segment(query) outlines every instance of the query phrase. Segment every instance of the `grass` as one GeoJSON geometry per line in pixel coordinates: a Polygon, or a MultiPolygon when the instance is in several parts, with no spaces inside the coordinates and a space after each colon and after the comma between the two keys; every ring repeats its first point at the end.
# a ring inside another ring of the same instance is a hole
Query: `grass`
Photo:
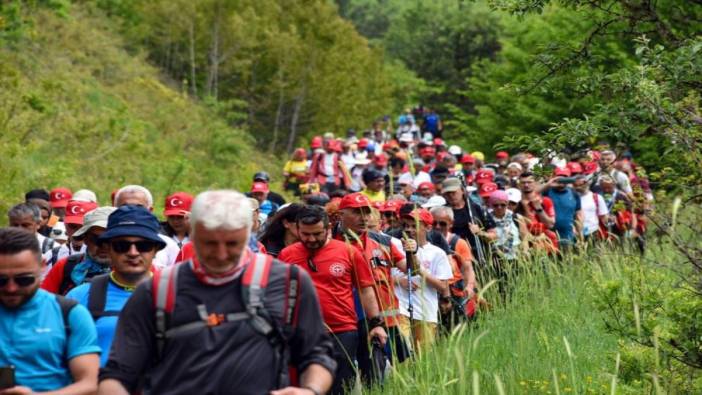
{"type": "MultiPolygon", "coordinates": [[[[12,205],[23,200],[23,195],[29,188],[65,186],[73,189],[86,188],[95,190],[102,204],[107,204],[112,190],[129,183],[143,184],[152,190],[157,204],[161,205],[166,194],[178,190],[196,192],[210,188],[248,189],[252,173],[260,169],[273,170],[279,167],[277,160],[254,150],[252,137],[243,130],[232,128],[212,110],[184,95],[176,83],[169,81],[140,55],[128,52],[112,20],[86,5],[74,3],[66,17],[44,9],[25,15],[28,23],[19,39],[0,41],[0,183],[0,212],[5,212],[12,205]]],[[[0,226],[8,220],[1,216],[0,226]]]]}
{"type": "MultiPolygon", "coordinates": [[[[372,393],[393,394],[592,394],[625,393],[615,379],[619,363],[618,337],[605,331],[603,316],[596,306],[596,294],[593,290],[593,268],[615,264],[614,259],[598,260],[595,253],[582,257],[571,257],[561,262],[537,258],[520,263],[512,272],[519,274],[509,281],[514,285],[508,301],[494,303],[490,311],[481,313],[476,321],[460,327],[414,361],[397,367],[382,389],[375,389],[372,393]]],[[[495,301],[499,299],[494,286],[483,294],[488,301],[495,301]]]]}

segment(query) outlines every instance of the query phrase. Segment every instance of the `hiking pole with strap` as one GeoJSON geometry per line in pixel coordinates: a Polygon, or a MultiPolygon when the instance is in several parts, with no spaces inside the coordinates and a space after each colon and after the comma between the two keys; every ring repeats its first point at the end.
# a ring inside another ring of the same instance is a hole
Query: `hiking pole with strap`
{"type": "MultiPolygon", "coordinates": [[[[416,251],[409,251],[405,248],[405,258],[407,265],[407,271],[408,283],[407,287],[408,293],[408,309],[410,326],[409,331],[410,343],[409,347],[413,347],[414,343],[414,337],[413,328],[414,320],[412,298],[412,269],[415,263],[416,251]]],[[[404,239],[409,239],[404,231],[403,233],[404,239]]]]}
{"type": "MultiPolygon", "coordinates": [[[[470,198],[468,196],[467,186],[465,181],[465,177],[463,173],[459,173],[458,177],[461,183],[464,201],[467,209],[469,213],[470,219],[469,224],[475,224],[475,216],[471,206],[470,198]]],[[[477,256],[478,256],[478,260],[481,264],[485,264],[486,262],[482,247],[480,238],[469,229],[470,234],[474,238],[477,256]]]]}

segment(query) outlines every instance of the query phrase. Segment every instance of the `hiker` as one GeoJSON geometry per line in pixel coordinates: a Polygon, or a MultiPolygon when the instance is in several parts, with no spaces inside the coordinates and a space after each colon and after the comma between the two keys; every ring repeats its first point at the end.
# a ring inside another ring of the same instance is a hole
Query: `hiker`
{"type": "Polygon", "coordinates": [[[307,182],[309,175],[309,169],[304,148],[297,148],[293,153],[291,160],[287,161],[283,168],[284,184],[284,188],[286,191],[290,191],[296,196],[300,195],[299,185],[307,182]]]}
{"type": "Polygon", "coordinates": [[[152,276],[151,267],[156,252],[164,247],[165,243],[159,236],[160,224],[157,218],[144,207],[125,205],[112,212],[108,218],[106,231],[98,237],[98,242],[105,245],[109,255],[109,265],[111,272],[93,277],[91,281],[73,288],[66,296],[77,301],[88,309],[95,323],[98,334],[98,343],[103,351],[100,358],[100,366],[105,367],[117,324],[118,315],[140,282],[152,276]]]}
{"type": "Polygon", "coordinates": [[[72,193],[70,189],[61,187],[52,189],[49,193],[50,197],[49,201],[52,208],[54,214],[59,217],[60,220],[63,220],[66,213],[66,207],[69,201],[72,197],[72,193]]]}
{"type": "MultiPolygon", "coordinates": [[[[356,375],[355,362],[358,346],[357,317],[352,289],[356,287],[368,324],[369,338],[376,338],[383,347],[387,338],[384,320],[380,313],[374,289],[374,280],[370,269],[359,250],[341,241],[329,238],[330,232],[328,215],[321,207],[311,206],[304,206],[298,213],[296,221],[300,241],[289,246],[282,250],[279,256],[281,261],[300,267],[309,274],[316,288],[325,324],[332,336],[334,344],[334,357],[338,366],[330,394],[335,395],[345,393],[344,387],[353,386],[356,375]]],[[[359,199],[364,196],[355,194],[359,199]]]]}
{"type": "Polygon", "coordinates": [[[86,252],[73,254],[59,260],[52,266],[41,284],[42,289],[60,295],[66,295],[69,291],[77,286],[90,281],[93,277],[110,272],[110,259],[108,249],[106,245],[99,243],[98,238],[105,230],[109,216],[115,209],[114,207],[106,206],[92,210],[85,215],[83,226],[74,233],[73,237],[83,239],[86,252]]]}
{"type": "Polygon", "coordinates": [[[75,302],[39,289],[42,261],[41,251],[35,233],[19,228],[1,228],[0,233],[0,339],[2,343],[0,350],[0,366],[13,369],[15,386],[0,391],[4,394],[30,394],[49,391],[66,394],[93,394],[97,387],[100,349],[97,342],[96,330],[87,310],[75,302]]]}
{"type": "Polygon", "coordinates": [[[45,264],[51,260],[53,251],[52,250],[56,245],[53,239],[46,237],[39,232],[41,224],[41,215],[39,207],[30,203],[21,203],[12,207],[8,212],[9,225],[12,227],[22,228],[34,234],[39,244],[43,262],[45,264]]]}
{"type": "Polygon", "coordinates": [[[558,235],[559,251],[564,252],[572,248],[576,240],[581,237],[582,215],[580,197],[574,189],[569,186],[574,182],[569,169],[563,167],[557,167],[553,173],[553,177],[542,187],[542,194],[547,197],[553,202],[555,213],[555,220],[554,229],[558,235]]]}
{"type": "Polygon", "coordinates": [[[190,210],[193,200],[193,196],[185,192],[176,192],[166,197],[164,206],[165,206],[163,214],[166,218],[165,222],[161,224],[163,232],[177,244],[179,249],[182,249],[184,244],[189,241],[189,231],[190,227],[189,218],[190,210]]]}
{"type": "Polygon", "coordinates": [[[252,224],[251,206],[243,194],[234,191],[216,190],[201,193],[194,200],[191,213],[191,238],[197,254],[190,260],[167,268],[138,285],[122,310],[108,360],[100,375],[99,394],[127,394],[140,390],[145,376],[149,377],[146,390],[152,393],[186,394],[215,393],[261,394],[282,388],[291,391],[288,364],[297,369],[300,388],[305,388],[309,394],[324,394],[331,385],[335,364],[331,357],[331,343],[322,324],[322,318],[312,282],[307,274],[262,254],[253,253],[247,247],[252,224]]]}

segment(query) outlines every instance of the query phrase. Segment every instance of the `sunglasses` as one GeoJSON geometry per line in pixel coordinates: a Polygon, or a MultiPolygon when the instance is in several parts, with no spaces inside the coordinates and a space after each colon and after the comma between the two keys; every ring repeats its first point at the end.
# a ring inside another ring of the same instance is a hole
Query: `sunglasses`
{"type": "Polygon", "coordinates": [[[27,274],[25,275],[21,275],[13,277],[4,276],[0,276],[0,288],[3,288],[7,286],[11,280],[19,287],[27,287],[35,283],[37,278],[35,275],[27,274]]]}
{"type": "Polygon", "coordinates": [[[448,227],[448,223],[444,221],[438,221],[434,223],[436,224],[435,225],[439,227],[448,227]]]}
{"type": "Polygon", "coordinates": [[[394,212],[390,211],[385,211],[387,212],[383,212],[383,216],[387,218],[393,218],[395,216],[394,212]]]}
{"type": "Polygon", "coordinates": [[[493,204],[492,207],[495,208],[506,208],[507,206],[507,204],[493,204]]]}
{"type": "Polygon", "coordinates": [[[133,244],[139,253],[144,253],[153,251],[156,247],[156,243],[152,241],[147,240],[133,241],[121,240],[118,240],[110,242],[111,247],[114,252],[122,254],[127,253],[131,248],[133,244]]]}

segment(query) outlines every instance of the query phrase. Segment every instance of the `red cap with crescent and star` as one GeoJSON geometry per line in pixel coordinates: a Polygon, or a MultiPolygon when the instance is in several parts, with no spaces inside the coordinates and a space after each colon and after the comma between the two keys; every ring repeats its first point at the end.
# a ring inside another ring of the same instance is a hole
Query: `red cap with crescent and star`
{"type": "Polygon", "coordinates": [[[193,196],[185,192],[176,192],[166,197],[165,203],[164,216],[182,216],[188,214],[191,210],[192,203],[194,199],[193,196]]]}
{"type": "Polygon", "coordinates": [[[355,193],[349,194],[343,197],[339,205],[339,209],[368,207],[371,207],[371,203],[367,196],[366,196],[359,192],[355,193]]]}
{"type": "Polygon", "coordinates": [[[50,191],[50,204],[52,208],[63,208],[67,207],[68,201],[72,198],[72,194],[71,190],[67,188],[59,187],[60,188],[55,188],[50,191]]]}
{"type": "Polygon", "coordinates": [[[98,207],[97,203],[93,202],[74,200],[69,200],[66,207],[66,214],[64,220],[64,224],[76,224],[82,226],[84,222],[84,218],[85,214],[97,208],[98,207]]]}

